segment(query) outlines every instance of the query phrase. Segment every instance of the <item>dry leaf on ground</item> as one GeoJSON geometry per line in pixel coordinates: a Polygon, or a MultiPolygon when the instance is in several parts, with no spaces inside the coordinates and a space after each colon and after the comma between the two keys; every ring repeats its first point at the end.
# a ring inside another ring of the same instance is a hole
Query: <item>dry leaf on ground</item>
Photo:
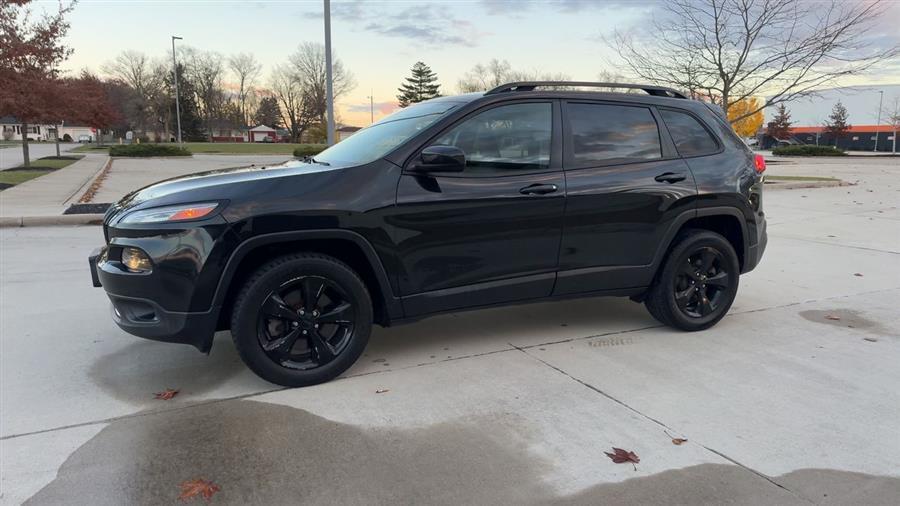
{"type": "Polygon", "coordinates": [[[176,389],[165,389],[164,391],[155,393],[154,395],[155,399],[164,400],[169,400],[175,397],[180,391],[176,389]]]}
{"type": "Polygon", "coordinates": [[[388,389],[379,389],[374,392],[377,394],[385,393],[391,391],[388,389]]]}
{"type": "Polygon", "coordinates": [[[825,319],[829,320],[838,321],[842,319],[838,316],[830,314],[825,316],[825,319]]]}
{"type": "Polygon", "coordinates": [[[196,479],[183,482],[180,486],[181,492],[178,499],[182,501],[188,501],[192,500],[196,497],[201,497],[208,502],[214,494],[220,490],[219,486],[210,481],[202,480],[204,479],[196,479]]]}
{"type": "Polygon", "coordinates": [[[635,464],[640,462],[640,459],[633,451],[629,451],[619,448],[612,447],[613,453],[608,452],[604,452],[613,462],[618,464],[623,463],[631,463],[636,470],[635,464]]]}

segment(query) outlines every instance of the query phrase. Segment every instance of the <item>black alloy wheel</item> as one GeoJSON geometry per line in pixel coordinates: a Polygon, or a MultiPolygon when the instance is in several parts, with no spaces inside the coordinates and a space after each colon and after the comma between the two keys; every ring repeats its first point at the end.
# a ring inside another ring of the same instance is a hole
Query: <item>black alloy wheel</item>
{"type": "Polygon", "coordinates": [[[714,312],[722,303],[729,285],[730,277],[726,269],[723,254],[717,250],[706,246],[697,249],[689,255],[688,259],[679,271],[674,286],[674,294],[676,303],[679,309],[688,316],[694,318],[702,318],[714,312]]]}
{"type": "Polygon", "coordinates": [[[644,302],[651,315],[663,324],[687,331],[703,330],[714,325],[726,315],[737,293],[740,274],[740,265],[733,246],[727,239],[713,231],[690,229],[679,233],[646,295],[644,302]]]}
{"type": "Polygon", "coordinates": [[[361,355],[367,344],[373,320],[372,302],[366,285],[355,271],[346,264],[332,257],[315,253],[297,253],[276,258],[258,268],[244,284],[234,303],[231,315],[231,330],[236,349],[244,362],[263,379],[283,386],[296,387],[322,383],[336,377],[348,369],[361,355]]]}
{"type": "Polygon", "coordinates": [[[289,280],[268,295],[261,305],[258,326],[258,337],[261,347],[270,358],[281,366],[293,369],[306,370],[322,366],[331,362],[345,350],[354,332],[355,309],[344,290],[333,281],[319,276],[305,276],[289,280]]]}

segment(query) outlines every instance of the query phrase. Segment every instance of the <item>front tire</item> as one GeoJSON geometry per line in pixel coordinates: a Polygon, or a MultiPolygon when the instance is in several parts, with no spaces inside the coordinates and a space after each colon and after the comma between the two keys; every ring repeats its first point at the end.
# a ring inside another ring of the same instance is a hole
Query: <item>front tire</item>
{"type": "Polygon", "coordinates": [[[361,355],[368,341],[373,318],[371,298],[362,280],[349,266],[330,256],[311,253],[304,253],[279,257],[260,267],[245,283],[236,299],[232,315],[231,329],[237,351],[247,366],[263,379],[282,386],[295,387],[312,385],[329,381],[347,370],[361,355]]]}
{"type": "Polygon", "coordinates": [[[651,315],[663,324],[687,331],[699,331],[713,326],[726,315],[737,293],[740,272],[738,259],[733,247],[724,237],[713,232],[701,230],[688,230],[679,234],[646,297],[645,304],[651,315]]]}

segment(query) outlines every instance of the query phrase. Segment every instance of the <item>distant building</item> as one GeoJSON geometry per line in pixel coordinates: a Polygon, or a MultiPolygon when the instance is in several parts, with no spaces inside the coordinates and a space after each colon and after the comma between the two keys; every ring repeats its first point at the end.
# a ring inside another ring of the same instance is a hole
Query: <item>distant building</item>
{"type": "Polygon", "coordinates": [[[259,125],[249,130],[249,136],[250,142],[277,142],[278,138],[277,133],[275,129],[265,125],[259,125]]]}
{"type": "Polygon", "coordinates": [[[15,117],[9,116],[0,117],[0,137],[4,140],[22,141],[24,135],[31,141],[39,142],[46,141],[56,141],[58,136],[62,141],[73,142],[84,141],[93,142],[97,140],[97,129],[87,126],[61,124],[63,125],[29,124],[24,132],[21,124],[15,117]]]}
{"type": "Polygon", "coordinates": [[[349,126],[343,126],[336,129],[338,136],[338,142],[342,141],[351,136],[363,127],[349,126]]]}
{"type": "Polygon", "coordinates": [[[893,128],[889,125],[852,125],[848,131],[836,141],[834,137],[827,133],[824,126],[791,126],[791,135],[786,139],[775,139],[765,133],[765,127],[760,131],[759,144],[761,149],[770,149],[779,145],[799,145],[804,144],[811,145],[836,146],[842,150],[859,151],[874,151],[876,138],[878,143],[878,151],[890,152],[893,148],[894,134],[893,128]]]}

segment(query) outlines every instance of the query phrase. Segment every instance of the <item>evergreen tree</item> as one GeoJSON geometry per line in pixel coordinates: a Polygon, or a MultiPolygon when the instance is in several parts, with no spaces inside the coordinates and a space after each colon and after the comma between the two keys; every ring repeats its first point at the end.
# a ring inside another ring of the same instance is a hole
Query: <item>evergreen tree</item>
{"type": "Polygon", "coordinates": [[[411,68],[412,76],[407,78],[405,83],[397,90],[401,93],[397,96],[400,107],[405,107],[413,103],[417,103],[422,101],[441,96],[439,90],[440,85],[437,82],[437,75],[426,65],[422,62],[418,62],[411,68]]]}
{"type": "Polygon", "coordinates": [[[276,98],[272,96],[268,97],[264,97],[260,100],[258,108],[254,118],[255,125],[265,125],[277,129],[281,128],[281,114],[279,105],[276,98]]]}
{"type": "MultiPolygon", "coordinates": [[[[178,63],[177,69],[179,80],[178,84],[179,90],[179,104],[182,134],[183,141],[201,141],[206,139],[203,127],[203,121],[199,113],[194,85],[190,80],[184,78],[186,70],[184,64],[178,63]]],[[[174,79],[172,73],[167,73],[165,79],[166,94],[171,98],[169,107],[172,120],[173,133],[176,128],[176,111],[174,79]]],[[[172,136],[177,138],[177,134],[172,136]]]]}
{"type": "Polygon", "coordinates": [[[790,114],[784,104],[779,104],[776,110],[776,114],[772,121],[767,126],[767,134],[771,137],[778,140],[787,139],[790,135],[790,127],[792,123],[790,120],[790,114]]]}
{"type": "Polygon", "coordinates": [[[836,148],[839,140],[851,127],[847,122],[848,114],[846,107],[839,101],[834,105],[832,112],[826,122],[825,127],[826,132],[833,137],[836,148]]]}

